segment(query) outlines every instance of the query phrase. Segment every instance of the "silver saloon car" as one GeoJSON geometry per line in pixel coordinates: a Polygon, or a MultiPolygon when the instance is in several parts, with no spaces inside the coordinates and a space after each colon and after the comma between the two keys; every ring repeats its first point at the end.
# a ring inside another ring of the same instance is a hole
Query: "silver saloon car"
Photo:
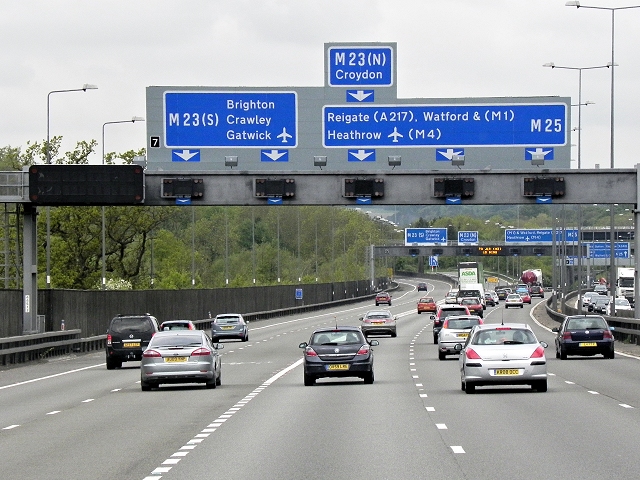
{"type": "Polygon", "coordinates": [[[169,330],[156,333],[143,353],[140,366],[142,391],[147,391],[162,384],[189,383],[204,383],[207,388],[215,388],[221,384],[221,360],[218,352],[223,346],[213,344],[206,333],[200,330],[169,330]]]}
{"type": "Polygon", "coordinates": [[[476,387],[487,385],[531,385],[533,389],[542,392],[547,392],[547,363],[544,349],[548,346],[543,342],[539,342],[530,327],[526,324],[517,324],[486,324],[475,326],[470,333],[464,346],[457,347],[460,351],[459,364],[461,376],[461,389],[469,394],[474,392],[476,387]]]}

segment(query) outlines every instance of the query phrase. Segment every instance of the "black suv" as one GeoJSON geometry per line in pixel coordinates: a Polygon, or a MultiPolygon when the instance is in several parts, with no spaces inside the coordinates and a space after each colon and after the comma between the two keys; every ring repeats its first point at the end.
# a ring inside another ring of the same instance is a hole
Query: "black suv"
{"type": "Polygon", "coordinates": [[[139,315],[127,315],[119,314],[111,320],[107,333],[106,354],[106,364],[108,371],[122,366],[122,362],[131,361],[140,361],[142,358],[142,352],[145,350],[154,334],[159,331],[157,319],[149,314],[139,315]]]}

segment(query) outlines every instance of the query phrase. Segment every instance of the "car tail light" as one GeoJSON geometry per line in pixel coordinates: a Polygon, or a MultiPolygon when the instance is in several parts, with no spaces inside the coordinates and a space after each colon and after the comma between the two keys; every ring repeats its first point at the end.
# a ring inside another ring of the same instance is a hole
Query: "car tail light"
{"type": "Polygon", "coordinates": [[[535,350],[530,357],[531,358],[540,358],[544,357],[544,349],[542,346],[538,346],[535,350]]]}
{"type": "Polygon", "coordinates": [[[504,330],[511,330],[511,328],[509,327],[498,327],[495,329],[499,331],[504,330]]]}
{"type": "Polygon", "coordinates": [[[190,324],[189,326],[189,330],[195,330],[195,326],[190,324]]]}
{"type": "Polygon", "coordinates": [[[191,356],[210,356],[212,353],[209,349],[205,348],[199,348],[197,349],[191,353],[191,356]]]}
{"type": "Polygon", "coordinates": [[[305,350],[305,356],[313,357],[317,357],[318,355],[311,347],[307,347],[305,350]]]}
{"type": "Polygon", "coordinates": [[[466,354],[467,359],[481,359],[481,358],[473,349],[469,348],[468,347],[465,351],[465,356],[466,354]]]}
{"type": "Polygon", "coordinates": [[[444,322],[442,327],[443,329],[447,329],[448,327],[448,320],[444,320],[446,321],[444,322]]]}
{"type": "Polygon", "coordinates": [[[357,355],[368,355],[370,351],[370,349],[369,345],[362,345],[357,353],[357,355]]]}
{"type": "Polygon", "coordinates": [[[565,331],[563,334],[563,340],[570,340],[572,339],[571,332],[569,331],[565,331]]]}
{"type": "Polygon", "coordinates": [[[142,356],[146,358],[157,358],[161,357],[161,354],[157,351],[152,349],[148,349],[144,351],[142,356]]]}
{"type": "Polygon", "coordinates": [[[107,344],[108,346],[112,345],[112,336],[113,335],[109,334],[107,336],[107,344]]]}
{"type": "Polygon", "coordinates": [[[603,338],[606,339],[613,339],[613,336],[611,331],[607,329],[603,330],[603,338]]]}

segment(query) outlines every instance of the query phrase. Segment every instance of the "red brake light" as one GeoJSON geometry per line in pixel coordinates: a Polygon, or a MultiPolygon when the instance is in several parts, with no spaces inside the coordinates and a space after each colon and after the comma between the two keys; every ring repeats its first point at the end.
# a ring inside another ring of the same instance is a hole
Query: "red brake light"
{"type": "Polygon", "coordinates": [[[142,356],[146,358],[157,358],[161,357],[161,354],[157,351],[152,349],[148,349],[144,351],[142,356]]]}
{"type": "Polygon", "coordinates": [[[199,348],[192,352],[191,356],[207,356],[211,355],[212,352],[209,349],[205,348],[199,348]]]}
{"type": "Polygon", "coordinates": [[[195,326],[190,324],[189,325],[189,330],[195,330],[195,326]]]}
{"type": "Polygon", "coordinates": [[[571,332],[567,331],[566,330],[563,334],[563,339],[566,340],[571,340],[571,332]]]}
{"type": "Polygon", "coordinates": [[[531,356],[530,358],[542,358],[544,355],[544,349],[542,346],[538,346],[531,356]]]}
{"type": "Polygon", "coordinates": [[[610,339],[614,338],[613,337],[612,332],[610,330],[606,329],[604,330],[603,331],[603,338],[610,339]]]}
{"type": "Polygon", "coordinates": [[[357,353],[357,355],[365,355],[369,354],[370,350],[370,349],[369,345],[362,345],[357,353]]]}
{"type": "Polygon", "coordinates": [[[113,335],[109,334],[107,336],[107,345],[112,345],[112,336],[113,335]]]}
{"type": "Polygon", "coordinates": [[[473,349],[469,348],[468,347],[465,351],[465,352],[467,359],[481,359],[481,358],[473,349]]]}
{"type": "Polygon", "coordinates": [[[499,331],[502,330],[511,330],[511,328],[509,327],[498,327],[495,329],[499,331]]]}
{"type": "Polygon", "coordinates": [[[447,329],[448,327],[448,320],[445,320],[443,323],[442,327],[443,329],[447,329]]]}
{"type": "Polygon", "coordinates": [[[318,355],[312,348],[308,346],[305,350],[305,356],[313,357],[317,357],[318,355]]]}

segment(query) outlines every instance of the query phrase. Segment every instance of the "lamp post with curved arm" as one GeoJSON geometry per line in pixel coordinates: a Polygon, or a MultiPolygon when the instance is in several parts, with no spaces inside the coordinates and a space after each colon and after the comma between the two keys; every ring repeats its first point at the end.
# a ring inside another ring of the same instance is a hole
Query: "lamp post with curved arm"
{"type": "MultiPolygon", "coordinates": [[[[46,164],[51,164],[50,143],[50,98],[53,93],[62,93],[92,90],[99,88],[95,85],[91,84],[84,84],[82,88],[57,90],[50,91],[47,96],[47,134],[45,150],[46,160],[46,164]]],[[[46,206],[46,211],[46,284],[47,288],[51,288],[50,261],[50,207],[46,206]]]]}
{"type": "MultiPolygon", "coordinates": [[[[106,290],[106,255],[105,251],[106,247],[105,208],[106,207],[102,206],[101,237],[101,264],[102,268],[101,277],[101,289],[106,290]]],[[[137,121],[145,121],[143,117],[134,116],[129,120],[112,121],[103,123],[102,128],[102,164],[105,165],[105,126],[110,124],[133,123],[137,121]]]]}

